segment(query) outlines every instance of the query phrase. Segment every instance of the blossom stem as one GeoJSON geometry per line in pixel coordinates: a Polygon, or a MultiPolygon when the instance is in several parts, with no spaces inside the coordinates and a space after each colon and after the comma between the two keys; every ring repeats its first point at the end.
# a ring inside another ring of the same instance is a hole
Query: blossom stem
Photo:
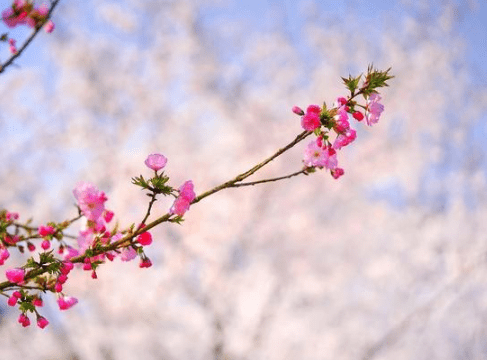
{"type": "Polygon", "coordinates": [[[156,194],[154,191],[151,195],[151,201],[149,203],[148,208],[146,214],[141,223],[145,225],[145,224],[147,220],[150,215],[152,207],[154,203],[157,199],[156,198],[156,194]]]}
{"type": "Polygon", "coordinates": [[[226,188],[232,187],[236,187],[235,184],[239,183],[255,173],[270,162],[291,148],[304,139],[313,133],[309,131],[303,131],[290,143],[284,147],[280,149],[275,153],[260,163],[253,167],[247,171],[237,176],[233,179],[228,181],[205,192],[196,197],[191,203],[194,204],[211,195],[226,188]]]}
{"type": "Polygon", "coordinates": [[[306,168],[288,175],[283,176],[279,177],[260,180],[251,182],[243,183],[237,183],[230,186],[228,187],[236,187],[251,186],[264,183],[273,182],[286,179],[303,174],[307,175],[308,174],[307,170],[309,170],[306,168]]]}

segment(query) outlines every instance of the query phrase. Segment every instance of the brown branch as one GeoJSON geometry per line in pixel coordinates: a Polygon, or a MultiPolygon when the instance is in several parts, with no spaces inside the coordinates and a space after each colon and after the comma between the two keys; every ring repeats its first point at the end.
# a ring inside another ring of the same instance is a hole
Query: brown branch
{"type": "Polygon", "coordinates": [[[275,153],[271,156],[247,171],[237,176],[233,179],[222,184],[198,196],[193,200],[192,204],[197,203],[206,197],[211,195],[226,188],[232,187],[236,187],[235,184],[242,181],[253,174],[283,153],[291,148],[308,136],[313,133],[308,131],[304,131],[296,137],[293,141],[284,147],[280,149],[275,153]]]}

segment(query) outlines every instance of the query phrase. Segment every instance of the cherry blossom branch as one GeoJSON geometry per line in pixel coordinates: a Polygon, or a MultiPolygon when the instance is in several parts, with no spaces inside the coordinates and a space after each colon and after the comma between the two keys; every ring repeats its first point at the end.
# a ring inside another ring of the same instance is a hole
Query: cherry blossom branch
{"type": "Polygon", "coordinates": [[[294,140],[284,147],[280,149],[275,153],[260,163],[253,167],[247,171],[237,176],[233,179],[228,181],[205,192],[196,197],[192,202],[192,205],[211,195],[226,188],[233,187],[239,187],[234,185],[244,180],[255,173],[266,165],[273,160],[303,140],[307,137],[313,133],[309,131],[302,131],[294,140]]]}
{"type": "Polygon", "coordinates": [[[0,73],[4,72],[7,67],[13,64],[14,60],[17,59],[34,39],[40,31],[48,22],[50,18],[53,11],[59,2],[61,0],[55,0],[51,2],[51,5],[46,15],[44,15],[44,19],[40,22],[35,24],[34,30],[30,36],[26,39],[20,48],[16,50],[6,62],[0,65],[0,73]]]}
{"type": "Polygon", "coordinates": [[[108,197],[93,184],[80,182],[73,191],[78,207],[78,217],[57,224],[52,222],[35,228],[26,223],[17,222],[18,214],[0,211],[0,266],[9,256],[8,247],[16,247],[23,253],[23,245],[17,243],[26,242],[29,250],[34,252],[35,248],[28,240],[35,238],[43,239],[41,246],[43,250],[27,260],[23,267],[7,269],[6,273],[7,281],[0,283],[0,293],[8,297],[8,306],[19,306],[20,313],[19,322],[24,326],[29,326],[28,312],[35,313],[39,327],[44,328],[49,322],[38,313],[36,307],[43,306],[39,294],[49,292],[56,294],[59,307],[63,311],[76,304],[78,299],[63,295],[63,285],[68,279],[68,275],[76,263],[82,264],[83,270],[91,271],[91,277],[97,279],[96,269],[101,265],[117,257],[124,261],[129,261],[139,256],[141,261],[139,267],[144,268],[153,265],[144,252],[144,246],[152,244],[152,236],[148,231],[164,222],[181,223],[190,206],[226,188],[250,186],[283,180],[303,174],[307,175],[318,169],[327,169],[336,180],[345,173],[338,165],[337,151],[353,142],[357,136],[349,121],[349,113],[359,122],[363,120],[370,126],[378,122],[384,107],[380,102],[381,98],[376,89],[387,85],[386,81],[393,77],[388,74],[389,70],[383,72],[369,68],[365,79],[360,87],[361,75],[355,78],[342,79],[350,92],[348,97],[339,97],[333,107],[309,105],[306,112],[295,106],[292,111],[301,117],[301,125],[304,130],[291,142],[248,170],[225,182],[196,196],[192,180],[185,181],[177,190],[169,184],[169,177],[162,171],[168,161],[162,154],[150,154],[144,163],[155,172],[148,180],[141,175],[132,179],[132,183],[142,188],[150,198],[146,213],[139,225],[133,224],[124,230],[118,230],[118,223],[110,231],[106,228],[115,214],[104,207],[108,197]],[[268,179],[242,182],[312,134],[316,136],[307,146],[304,154],[303,169],[290,174],[268,179]],[[166,214],[146,224],[159,194],[175,197],[174,203],[166,214]],[[86,224],[78,234],[76,247],[64,243],[64,230],[84,216],[86,224]],[[53,240],[59,241],[59,253],[64,257],[54,256],[54,250],[49,249],[53,240]],[[363,95],[366,105],[361,105],[354,99],[359,95],[363,95]],[[14,235],[9,229],[10,225],[14,227],[14,235]],[[4,291],[12,291],[10,298],[4,291]],[[364,108],[364,114],[355,108],[364,108]]]}

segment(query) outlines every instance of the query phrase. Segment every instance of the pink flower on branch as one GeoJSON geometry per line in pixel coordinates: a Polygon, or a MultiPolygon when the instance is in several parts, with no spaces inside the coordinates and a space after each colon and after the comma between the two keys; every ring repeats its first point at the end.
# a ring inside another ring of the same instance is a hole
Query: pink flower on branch
{"type": "Polygon", "coordinates": [[[50,20],[46,23],[46,24],[44,28],[45,32],[48,33],[52,33],[55,27],[54,23],[50,20]]]}
{"type": "Polygon", "coordinates": [[[32,1],[19,0],[15,0],[10,8],[7,9],[2,12],[2,18],[4,22],[8,27],[13,28],[19,25],[25,24],[32,28],[39,28],[45,23],[46,23],[46,32],[51,33],[54,28],[54,24],[50,20],[46,22],[49,11],[49,7],[45,4],[40,5],[39,7],[35,7],[32,1]]]}
{"type": "Polygon", "coordinates": [[[167,158],[161,154],[156,153],[154,154],[150,154],[145,161],[146,166],[155,171],[156,171],[160,170],[164,168],[167,162],[167,158]]]}
{"type": "Polygon", "coordinates": [[[187,181],[179,188],[180,196],[181,197],[189,202],[191,202],[195,199],[196,195],[195,195],[193,182],[190,180],[188,181],[187,181]]]}
{"type": "Polygon", "coordinates": [[[23,327],[28,327],[30,325],[30,321],[26,314],[24,313],[20,314],[18,321],[23,327]]]}
{"type": "Polygon", "coordinates": [[[5,249],[0,249],[0,265],[3,265],[6,259],[7,260],[9,258],[10,254],[8,250],[4,248],[5,249]]]}
{"type": "Polygon", "coordinates": [[[301,116],[305,114],[303,110],[299,107],[297,106],[293,106],[292,109],[292,111],[296,114],[301,116]]]}
{"type": "Polygon", "coordinates": [[[83,182],[79,182],[73,191],[73,193],[83,214],[90,220],[95,221],[102,215],[105,209],[104,204],[108,199],[103,191],[99,191],[97,187],[91,183],[83,182]]]}
{"type": "Polygon", "coordinates": [[[148,268],[152,266],[152,263],[150,259],[148,258],[142,258],[140,264],[139,262],[139,267],[142,268],[148,268]]]}
{"type": "Polygon", "coordinates": [[[150,245],[152,242],[152,237],[150,233],[148,232],[143,232],[145,233],[141,233],[137,238],[137,241],[142,245],[147,246],[145,245],[150,245]]]}
{"type": "Polygon", "coordinates": [[[183,216],[188,209],[189,211],[190,203],[194,200],[196,196],[194,190],[194,186],[191,180],[184,183],[179,189],[179,196],[175,200],[170,210],[170,214],[175,214],[179,216],[183,216]]]}
{"type": "Polygon", "coordinates": [[[120,255],[120,260],[126,262],[133,260],[137,255],[137,254],[134,248],[130,247],[128,247],[122,249],[120,255]]]}
{"type": "Polygon", "coordinates": [[[348,145],[356,139],[356,132],[353,128],[348,128],[343,134],[339,134],[335,140],[333,147],[334,149],[338,150],[347,145],[348,145]]]}
{"type": "Polygon", "coordinates": [[[79,302],[78,301],[76,298],[68,296],[63,296],[59,298],[58,298],[57,302],[60,309],[61,310],[66,310],[72,307],[79,302]]]}
{"type": "Polygon", "coordinates": [[[338,179],[340,177],[344,174],[344,170],[341,168],[336,168],[332,170],[331,169],[331,174],[334,179],[338,179]]]}
{"type": "MultiPolygon", "coordinates": [[[[6,215],[6,221],[8,222],[16,220],[19,218],[19,214],[14,212],[7,212],[6,215]]],[[[15,45],[15,40],[11,39],[9,40],[9,44],[14,45],[15,45]]]]}
{"type": "Polygon", "coordinates": [[[110,222],[113,218],[114,217],[114,213],[113,211],[105,210],[103,217],[106,223],[110,223],[110,222]]]}
{"type": "Polygon", "coordinates": [[[310,142],[305,150],[303,162],[308,167],[324,167],[328,169],[334,169],[337,165],[336,151],[334,149],[327,147],[319,147],[316,141],[310,142]]]}
{"type": "Polygon", "coordinates": [[[22,284],[24,281],[25,274],[25,270],[20,268],[13,268],[15,269],[10,269],[6,271],[6,276],[8,280],[9,281],[13,283],[20,284],[22,284]]]}
{"type": "Polygon", "coordinates": [[[17,303],[18,298],[14,296],[11,296],[8,300],[7,302],[9,306],[15,306],[17,303]]]}
{"type": "Polygon", "coordinates": [[[371,93],[367,101],[367,105],[366,107],[367,109],[365,117],[366,117],[366,121],[367,125],[371,126],[379,121],[380,116],[384,109],[384,105],[382,105],[379,101],[382,99],[380,95],[376,93],[371,93]]]}
{"type": "Polygon", "coordinates": [[[306,114],[302,117],[301,121],[301,125],[304,129],[309,131],[313,131],[321,126],[320,113],[321,115],[321,108],[317,105],[310,105],[307,109],[306,114]]]}
{"type": "Polygon", "coordinates": [[[49,321],[45,318],[41,316],[39,316],[37,320],[37,324],[39,328],[44,329],[49,323],[49,321]]]}
{"type": "Polygon", "coordinates": [[[41,298],[40,298],[37,297],[32,300],[32,304],[37,307],[41,307],[43,306],[43,302],[41,298]]]}
{"type": "Polygon", "coordinates": [[[190,202],[184,199],[184,198],[179,197],[175,199],[175,200],[169,211],[171,214],[175,214],[179,216],[184,216],[185,212],[189,210],[190,206],[190,202]]]}
{"type": "Polygon", "coordinates": [[[50,226],[51,225],[45,226],[41,225],[38,227],[38,231],[39,235],[43,237],[54,234],[55,232],[55,231],[54,227],[50,226]]]}

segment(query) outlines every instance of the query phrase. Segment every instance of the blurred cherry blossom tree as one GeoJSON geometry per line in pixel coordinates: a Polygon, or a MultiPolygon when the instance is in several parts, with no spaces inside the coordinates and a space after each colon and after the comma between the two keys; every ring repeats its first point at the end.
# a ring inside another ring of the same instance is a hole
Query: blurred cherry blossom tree
{"type": "MultiPolygon", "coordinates": [[[[298,36],[290,34],[286,18],[277,16],[265,30],[252,28],[248,23],[225,16],[225,3],[201,1],[61,1],[56,11],[56,31],[33,44],[28,54],[0,78],[2,160],[0,206],[33,216],[36,221],[61,220],[76,213],[71,190],[79,179],[95,183],[109,195],[109,204],[125,227],[144,216],[146,196],[129,182],[139,172],[148,153],[161,152],[169,159],[167,166],[177,183],[192,178],[199,193],[251,166],[293,138],[300,124],[290,107],[334,100],[344,92],[339,76],[364,71],[370,61],[380,68],[394,67],[394,85],[383,94],[386,111],[375,129],[358,129],[357,148],[343,149],[341,159],[347,172],[338,182],[322,172],[268,186],[226,190],[193,207],[182,226],[171,224],[153,231],[154,242],[149,250],[154,266],[146,271],[116,262],[100,270],[96,282],[83,273],[73,274],[70,290],[84,300],[69,312],[58,314],[50,303],[52,325],[44,331],[24,329],[8,319],[10,309],[2,305],[1,341],[2,358],[117,359],[378,359],[449,359],[486,357],[485,253],[486,177],[484,112],[487,104],[487,89],[473,84],[464,56],[465,44],[455,31],[463,11],[475,10],[453,1],[434,1],[401,5],[402,13],[382,13],[372,20],[361,17],[351,1],[346,15],[326,12],[326,6],[306,1],[295,16],[302,20],[298,36]]],[[[268,177],[301,168],[302,150],[297,149],[268,168],[268,177]]],[[[155,214],[164,214],[171,204],[157,203],[155,214]]]]}

